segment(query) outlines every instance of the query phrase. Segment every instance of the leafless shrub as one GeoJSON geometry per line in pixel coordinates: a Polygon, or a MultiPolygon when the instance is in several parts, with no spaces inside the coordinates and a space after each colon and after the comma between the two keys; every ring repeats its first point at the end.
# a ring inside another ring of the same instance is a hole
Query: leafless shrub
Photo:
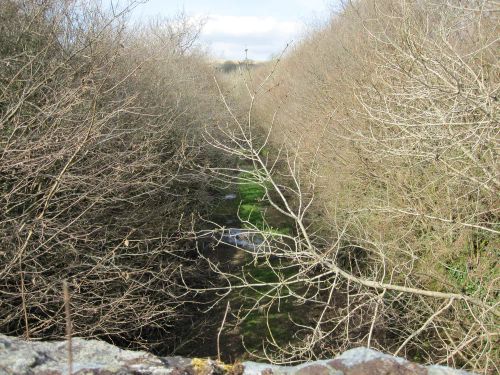
{"type": "Polygon", "coordinates": [[[180,20],[160,22],[131,31],[126,25],[124,16],[129,8],[105,11],[97,3],[57,0],[37,2],[31,1],[1,0],[0,5],[0,218],[0,331],[9,334],[23,334],[30,338],[64,337],[64,313],[60,286],[63,279],[67,280],[71,296],[72,334],[76,336],[108,338],[123,345],[154,345],[160,341],[164,350],[172,349],[191,324],[196,308],[206,297],[195,298],[188,286],[202,287],[209,280],[183,231],[192,227],[191,213],[208,208],[207,195],[199,189],[200,179],[194,176],[192,165],[210,163],[210,153],[200,154],[203,143],[198,135],[203,123],[216,120],[216,100],[207,88],[211,72],[193,45],[198,31],[180,20]]]}
{"type": "MultiPolygon", "coordinates": [[[[270,312],[288,299],[308,306],[312,318],[310,322],[297,322],[297,341],[288,346],[277,343],[269,327],[268,347],[274,360],[285,362],[314,358],[353,345],[366,344],[425,361],[461,366],[489,373],[497,373],[498,313],[498,229],[498,8],[494,1],[396,1],[350,1],[332,23],[290,52],[270,76],[265,71],[259,80],[247,83],[251,106],[245,123],[235,116],[236,130],[226,131],[229,144],[212,139],[213,145],[252,163],[255,180],[267,190],[267,201],[296,223],[296,234],[286,240],[269,235],[274,254],[284,260],[281,267],[271,261],[267,264],[282,278],[270,286],[243,275],[237,279],[227,274],[232,289],[248,288],[261,292],[255,304],[270,312]],[[267,121],[270,136],[263,142],[255,137],[255,119],[267,121]],[[287,263],[300,267],[295,275],[284,277],[287,263]],[[275,151],[263,157],[267,141],[273,142],[275,151]],[[323,212],[321,223],[314,219],[314,210],[323,212]],[[329,230],[325,230],[324,220],[331,222],[329,230]]],[[[256,262],[266,262],[267,253],[255,255],[256,262]]],[[[235,173],[217,169],[218,173],[228,178],[235,173]]]]}

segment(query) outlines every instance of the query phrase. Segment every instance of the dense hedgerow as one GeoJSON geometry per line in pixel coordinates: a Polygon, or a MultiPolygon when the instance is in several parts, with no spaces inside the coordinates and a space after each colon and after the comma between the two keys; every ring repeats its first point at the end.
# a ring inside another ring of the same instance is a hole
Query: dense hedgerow
{"type": "Polygon", "coordinates": [[[200,304],[209,298],[192,292],[190,288],[201,288],[212,280],[196,255],[193,244],[184,233],[192,229],[191,214],[209,211],[210,197],[207,192],[207,179],[196,166],[223,160],[204,145],[201,134],[206,125],[217,121],[225,112],[220,109],[213,81],[213,72],[195,45],[198,29],[182,18],[155,22],[132,28],[125,18],[128,9],[107,11],[96,3],[64,0],[32,1],[1,0],[0,8],[0,332],[34,338],[55,338],[64,334],[62,281],[66,279],[70,286],[74,336],[108,338],[123,345],[143,344],[150,347],[159,342],[164,351],[170,350],[187,335],[196,337],[196,330],[191,329],[200,304]]]}
{"type": "MultiPolygon", "coordinates": [[[[466,303],[454,301],[449,306],[441,300],[385,291],[365,295],[363,302],[344,309],[327,299],[308,326],[303,325],[296,329],[309,332],[310,346],[300,345],[280,351],[282,358],[323,354],[339,348],[369,343],[383,349],[413,356],[417,359],[468,367],[487,372],[498,372],[497,329],[494,324],[498,305],[499,191],[498,157],[499,105],[499,36],[498,4],[489,0],[410,1],[388,0],[361,0],[346,3],[324,28],[310,33],[281,58],[246,80],[253,93],[252,118],[264,128],[272,126],[271,138],[275,145],[287,144],[290,174],[302,179],[304,187],[296,191],[297,196],[306,191],[310,177],[315,176],[315,213],[303,216],[312,237],[330,238],[323,255],[315,255],[323,273],[328,269],[328,255],[336,247],[334,263],[367,280],[477,298],[490,308],[476,310],[466,303]],[[354,309],[359,314],[341,320],[354,309]]],[[[289,254],[295,264],[313,267],[305,252],[301,257],[289,254]]],[[[357,289],[350,290],[359,297],[362,293],[357,289]]]]}

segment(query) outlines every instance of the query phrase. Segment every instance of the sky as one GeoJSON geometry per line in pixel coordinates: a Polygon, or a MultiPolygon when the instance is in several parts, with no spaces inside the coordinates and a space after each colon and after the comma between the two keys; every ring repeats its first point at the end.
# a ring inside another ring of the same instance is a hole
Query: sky
{"type": "Polygon", "coordinates": [[[287,44],[298,40],[306,28],[319,23],[327,19],[334,3],[339,0],[243,0],[149,0],[148,2],[137,7],[133,13],[133,19],[140,19],[158,15],[167,17],[174,16],[183,11],[189,16],[195,19],[203,19],[205,22],[200,41],[203,45],[207,47],[214,58],[221,60],[243,60],[246,56],[250,59],[262,61],[281,53],[287,44]]]}

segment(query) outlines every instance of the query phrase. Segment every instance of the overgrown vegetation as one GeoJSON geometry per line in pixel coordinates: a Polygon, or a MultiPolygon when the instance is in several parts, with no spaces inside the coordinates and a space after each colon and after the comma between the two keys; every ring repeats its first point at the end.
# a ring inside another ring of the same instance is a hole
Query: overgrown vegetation
{"type": "Polygon", "coordinates": [[[325,28],[315,31],[277,60],[249,69],[244,64],[221,66],[228,72],[223,78],[196,47],[197,28],[185,19],[159,20],[133,28],[126,21],[127,9],[106,11],[96,3],[73,0],[0,0],[0,332],[37,339],[62,337],[65,329],[62,282],[67,279],[71,291],[72,335],[104,338],[124,346],[141,346],[167,353],[192,354],[206,342],[213,346],[226,325],[239,328],[254,356],[284,364],[325,357],[352,346],[365,345],[420,361],[452,365],[486,373],[498,373],[499,192],[498,157],[499,116],[499,7],[493,0],[360,0],[347,3],[325,28]],[[227,216],[262,242],[217,258],[218,242],[227,216]],[[228,191],[237,198],[213,209],[228,191]]]}
{"type": "MultiPolygon", "coordinates": [[[[72,293],[73,335],[106,338],[124,346],[140,345],[171,353],[186,339],[193,339],[205,329],[195,324],[201,305],[209,300],[209,296],[192,292],[190,288],[201,288],[215,280],[200,263],[193,241],[185,234],[193,229],[191,214],[210,212],[210,198],[205,187],[209,182],[198,166],[211,164],[216,157],[204,144],[201,134],[206,123],[217,121],[226,114],[219,104],[213,82],[213,72],[194,44],[198,33],[185,19],[159,20],[131,29],[125,18],[128,9],[106,11],[98,3],[63,0],[35,1],[0,0],[0,260],[0,332],[36,339],[64,336],[62,281],[67,279],[72,293]]],[[[224,163],[224,158],[218,154],[217,161],[224,163]]]]}
{"type": "MultiPolygon", "coordinates": [[[[227,151],[251,162],[266,193],[265,200],[296,223],[296,235],[280,244],[271,243],[275,255],[301,266],[299,274],[277,281],[262,302],[261,309],[290,299],[310,307],[311,322],[296,325],[294,343],[278,346],[269,333],[262,353],[276,360],[286,362],[325,356],[336,350],[357,345],[367,345],[425,361],[461,366],[487,373],[498,373],[498,313],[499,183],[498,166],[499,104],[499,39],[498,4],[489,0],[410,1],[388,0],[366,0],[347,3],[324,29],[314,32],[278,60],[257,72],[240,71],[244,83],[235,94],[250,107],[246,120],[237,121],[239,132],[231,138],[233,147],[227,151]],[[307,286],[308,293],[296,293],[295,284],[307,286]],[[263,140],[255,136],[259,126],[266,135],[263,140]],[[272,143],[270,155],[260,153],[272,143]]],[[[251,288],[251,280],[239,280],[251,288]]]]}

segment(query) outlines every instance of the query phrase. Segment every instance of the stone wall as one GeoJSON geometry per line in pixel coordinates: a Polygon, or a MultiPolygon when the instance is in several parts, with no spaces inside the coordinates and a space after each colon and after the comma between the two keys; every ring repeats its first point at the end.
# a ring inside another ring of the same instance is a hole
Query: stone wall
{"type": "MultiPolygon", "coordinates": [[[[146,352],[124,350],[102,341],[73,338],[72,343],[72,373],[82,375],[86,374],[103,375],[125,374],[174,375],[412,375],[465,375],[467,372],[440,366],[431,366],[425,367],[408,361],[402,358],[384,354],[367,348],[352,349],[333,359],[306,363],[292,367],[278,366],[262,363],[246,362],[229,365],[208,359],[173,357],[158,357],[146,352]]],[[[68,348],[67,342],[28,342],[21,339],[0,335],[0,374],[16,374],[65,375],[69,373],[68,348]]]]}

